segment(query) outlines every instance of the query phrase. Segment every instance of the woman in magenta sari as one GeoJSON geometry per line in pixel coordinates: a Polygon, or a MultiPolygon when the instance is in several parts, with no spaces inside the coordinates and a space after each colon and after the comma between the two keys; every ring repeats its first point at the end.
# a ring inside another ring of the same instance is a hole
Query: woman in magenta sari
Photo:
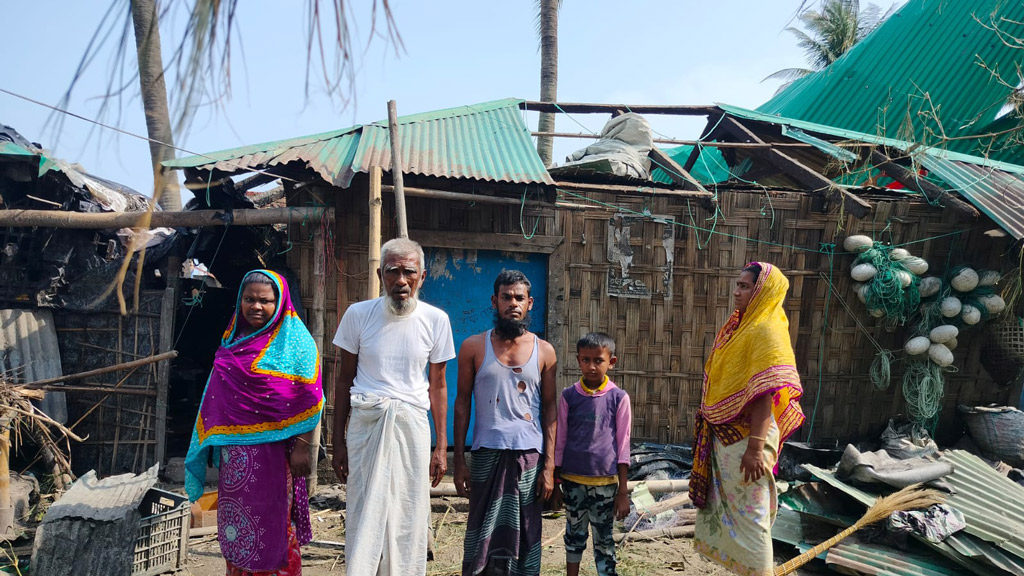
{"type": "Polygon", "coordinates": [[[249,272],[242,281],[235,314],[224,333],[201,404],[186,461],[186,491],[193,502],[201,496],[209,456],[219,468],[218,499],[218,536],[229,576],[260,575],[292,576],[301,574],[300,546],[312,540],[305,476],[310,472],[311,435],[321,415],[323,400],[319,355],[314,341],[294,309],[287,284],[281,276],[265,269],[249,272]]]}

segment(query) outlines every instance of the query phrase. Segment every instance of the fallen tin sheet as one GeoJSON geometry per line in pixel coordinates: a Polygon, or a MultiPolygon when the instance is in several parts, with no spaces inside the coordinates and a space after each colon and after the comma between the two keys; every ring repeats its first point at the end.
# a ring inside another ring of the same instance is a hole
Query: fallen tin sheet
{"type": "Polygon", "coordinates": [[[885,546],[846,539],[829,550],[826,557],[826,564],[832,569],[845,574],[876,576],[960,576],[963,572],[963,568],[957,566],[933,553],[904,551],[885,546]]]}
{"type": "MultiPolygon", "coordinates": [[[[915,535],[917,540],[971,572],[980,576],[998,576],[1007,573],[1024,576],[1024,571],[1019,571],[1015,568],[1010,570],[1001,569],[993,567],[1007,566],[1014,567],[1023,560],[1019,558],[1014,558],[1002,553],[992,545],[980,546],[975,547],[978,554],[974,556],[968,556],[961,553],[948,542],[935,543],[929,542],[923,538],[915,535]]],[[[854,498],[866,507],[870,507],[878,496],[847,484],[836,478],[834,472],[811,465],[805,464],[805,468],[820,480],[854,498]]],[[[949,538],[955,538],[959,535],[954,535],[949,538]]]]}

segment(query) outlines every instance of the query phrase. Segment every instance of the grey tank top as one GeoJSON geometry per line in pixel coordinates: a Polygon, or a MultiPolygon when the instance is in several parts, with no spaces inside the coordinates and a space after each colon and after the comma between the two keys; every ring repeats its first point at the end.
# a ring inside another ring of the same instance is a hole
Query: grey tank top
{"type": "Polygon", "coordinates": [[[475,378],[473,395],[475,406],[472,451],[480,448],[543,451],[543,440],[541,414],[541,376],[539,366],[539,340],[534,334],[534,344],[531,356],[522,366],[506,366],[497,359],[491,344],[491,330],[485,334],[485,356],[475,378]]]}

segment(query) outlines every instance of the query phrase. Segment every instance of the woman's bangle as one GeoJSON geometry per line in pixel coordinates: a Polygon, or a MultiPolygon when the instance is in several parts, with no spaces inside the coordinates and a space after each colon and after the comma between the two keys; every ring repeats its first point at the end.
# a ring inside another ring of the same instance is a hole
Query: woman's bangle
{"type": "Polygon", "coordinates": [[[296,439],[303,442],[307,445],[311,446],[311,443],[304,438],[300,436],[295,436],[296,439]]]}
{"type": "Polygon", "coordinates": [[[749,434],[748,439],[752,439],[759,440],[763,442],[766,441],[766,438],[752,435],[750,435],[749,434]]]}

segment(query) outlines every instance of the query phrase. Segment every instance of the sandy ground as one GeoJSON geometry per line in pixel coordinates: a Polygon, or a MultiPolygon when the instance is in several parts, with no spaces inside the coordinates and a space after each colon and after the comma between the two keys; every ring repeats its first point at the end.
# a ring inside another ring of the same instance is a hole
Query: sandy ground
{"type": "MultiPolygon", "coordinates": [[[[618,549],[619,574],[623,576],[691,576],[702,575],[725,576],[728,572],[698,557],[692,550],[692,538],[679,538],[626,543],[618,549]]],[[[466,500],[458,498],[436,498],[432,500],[433,507],[432,520],[436,532],[434,560],[428,563],[427,574],[431,576],[456,576],[461,574],[462,546],[467,514],[466,500]]],[[[315,541],[343,542],[345,538],[340,491],[334,487],[326,487],[313,499],[311,512],[315,541]]],[[[215,536],[191,539],[187,569],[178,573],[200,576],[223,576],[225,567],[215,536]]],[[[564,517],[546,516],[543,522],[544,553],[542,563],[542,575],[564,574],[565,568],[563,543],[564,517]]],[[[311,545],[303,548],[303,574],[309,576],[346,574],[343,554],[336,548],[311,545]]],[[[581,575],[596,576],[591,553],[589,549],[583,560],[581,575]]]]}

